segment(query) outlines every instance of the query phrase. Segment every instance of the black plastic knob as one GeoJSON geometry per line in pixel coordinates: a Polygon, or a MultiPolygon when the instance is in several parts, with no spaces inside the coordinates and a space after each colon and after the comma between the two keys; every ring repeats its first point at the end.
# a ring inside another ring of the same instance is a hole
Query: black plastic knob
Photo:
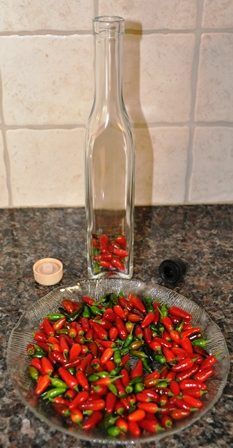
{"type": "Polygon", "coordinates": [[[166,259],[160,264],[159,269],[159,274],[162,280],[166,283],[172,285],[174,285],[183,279],[187,269],[187,265],[186,264],[183,260],[179,259],[166,259]]]}

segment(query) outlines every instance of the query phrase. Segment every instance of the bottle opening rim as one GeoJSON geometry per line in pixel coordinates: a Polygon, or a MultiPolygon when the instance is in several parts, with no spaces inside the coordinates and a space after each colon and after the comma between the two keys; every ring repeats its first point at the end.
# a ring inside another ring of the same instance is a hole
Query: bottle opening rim
{"type": "Polygon", "coordinates": [[[120,33],[124,32],[124,22],[125,22],[124,18],[123,18],[119,16],[98,16],[93,19],[93,24],[94,32],[98,34],[104,31],[109,31],[113,32],[120,33]]]}

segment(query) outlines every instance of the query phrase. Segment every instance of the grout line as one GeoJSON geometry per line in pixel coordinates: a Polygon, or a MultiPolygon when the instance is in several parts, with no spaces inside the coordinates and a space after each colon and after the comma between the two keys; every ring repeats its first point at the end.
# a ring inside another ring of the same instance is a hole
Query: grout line
{"type": "MultiPolygon", "coordinates": [[[[30,124],[12,125],[8,125],[4,123],[4,130],[21,130],[19,129],[27,130],[60,130],[58,129],[65,130],[82,129],[86,129],[86,124],[40,124],[36,125],[30,124]]],[[[163,122],[136,122],[132,123],[133,128],[138,129],[149,128],[172,127],[190,127],[190,121],[184,122],[167,122],[161,121],[163,122]]],[[[215,121],[211,122],[205,121],[193,121],[193,126],[200,127],[226,127],[233,128],[233,122],[221,121],[215,121]]],[[[2,127],[0,123],[0,129],[2,127]]]]}
{"type": "Polygon", "coordinates": [[[3,148],[3,156],[5,168],[6,176],[6,184],[8,195],[8,207],[12,207],[13,205],[12,191],[11,184],[11,173],[10,160],[7,146],[6,131],[3,109],[3,89],[1,73],[0,74],[0,110],[1,128],[2,132],[3,148]]]}
{"type": "Polygon", "coordinates": [[[197,88],[198,74],[200,55],[201,33],[201,29],[200,29],[202,21],[203,5],[203,0],[197,0],[197,17],[195,45],[194,50],[192,69],[191,90],[191,103],[190,116],[189,127],[190,125],[189,134],[189,138],[187,152],[187,165],[185,179],[185,191],[184,202],[187,203],[189,202],[191,183],[191,178],[193,170],[193,143],[194,137],[195,115],[196,100],[197,88]]]}
{"type": "Polygon", "coordinates": [[[96,18],[99,14],[99,0],[93,0],[94,2],[94,14],[96,18]]]}
{"type": "MultiPolygon", "coordinates": [[[[46,30],[42,30],[38,30],[30,31],[31,30],[11,31],[4,31],[0,32],[0,37],[14,37],[21,36],[25,37],[30,36],[46,36],[50,35],[55,36],[65,36],[88,35],[93,35],[92,30],[54,30],[50,29],[46,30]]],[[[126,34],[134,35],[138,35],[169,34],[191,34],[195,33],[195,29],[156,29],[140,30],[127,28],[126,30],[126,34]]],[[[208,33],[214,34],[225,33],[233,33],[233,28],[216,28],[199,28],[198,31],[199,34],[208,33]]],[[[97,3],[94,3],[94,12],[95,16],[98,15],[98,1],[99,0],[95,0],[97,3]]]]}
{"type": "MultiPolygon", "coordinates": [[[[35,125],[31,124],[13,125],[8,125],[4,124],[5,129],[8,130],[16,130],[21,129],[34,130],[48,130],[59,129],[70,130],[79,128],[84,129],[87,127],[85,125],[77,124],[52,124],[48,125],[44,124],[35,125]]],[[[1,124],[0,126],[1,128],[1,124]]]]}

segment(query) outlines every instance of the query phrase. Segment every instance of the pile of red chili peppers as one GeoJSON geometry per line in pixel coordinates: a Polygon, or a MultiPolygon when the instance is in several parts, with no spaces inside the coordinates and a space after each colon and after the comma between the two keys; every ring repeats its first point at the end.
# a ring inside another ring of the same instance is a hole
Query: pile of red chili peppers
{"type": "Polygon", "coordinates": [[[192,316],[187,312],[174,306],[168,307],[147,297],[141,298],[133,294],[126,296],[122,293],[118,295],[111,293],[102,297],[97,301],[85,295],[79,303],[64,298],[58,312],[45,317],[35,334],[33,343],[28,345],[27,352],[30,357],[28,371],[35,384],[34,392],[38,398],[50,402],[56,412],[65,418],[68,425],[75,424],[87,431],[100,426],[109,437],[122,437],[129,432],[134,438],[149,433],[154,434],[172,427],[176,421],[187,417],[203,407],[203,398],[208,392],[207,380],[214,375],[214,365],[217,361],[215,356],[208,354],[205,348],[207,341],[203,338],[201,329],[192,325],[191,320],[192,316]]]}
{"type": "Polygon", "coordinates": [[[128,256],[127,246],[127,242],[125,236],[119,234],[116,238],[111,238],[105,234],[99,235],[93,235],[92,244],[93,260],[94,272],[98,273],[102,271],[117,271],[124,272],[125,268],[125,262],[128,256]]]}

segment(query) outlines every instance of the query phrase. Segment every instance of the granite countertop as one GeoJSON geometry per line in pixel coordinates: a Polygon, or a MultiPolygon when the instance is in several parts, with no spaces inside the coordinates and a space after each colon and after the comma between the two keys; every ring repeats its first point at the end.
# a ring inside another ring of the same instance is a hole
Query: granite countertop
{"type": "MultiPolygon", "coordinates": [[[[23,311],[27,310],[40,297],[50,291],[53,287],[41,287],[33,281],[32,266],[36,259],[48,256],[61,259],[64,263],[63,285],[73,285],[79,279],[86,276],[85,239],[85,218],[84,209],[16,209],[0,210],[0,263],[1,321],[0,333],[1,341],[1,368],[2,372],[0,392],[1,404],[0,429],[0,448],[40,448],[46,445],[47,448],[72,448],[80,446],[89,447],[89,443],[78,444],[76,440],[57,431],[52,430],[38,419],[21,403],[7,374],[5,356],[8,339],[11,331],[23,311]]],[[[230,301],[232,297],[232,247],[233,207],[229,205],[203,206],[192,206],[164,207],[136,207],[135,220],[135,262],[134,277],[144,280],[158,280],[157,267],[164,258],[180,256],[190,265],[184,281],[175,290],[191,298],[204,308],[220,327],[227,341],[229,350],[233,341],[232,334],[232,305],[230,301]]],[[[232,388],[228,377],[228,383],[221,398],[212,410],[203,418],[181,433],[172,437],[168,437],[158,444],[155,448],[213,448],[217,447],[226,448],[230,446],[233,439],[232,418],[232,388]]],[[[149,444],[151,448],[156,444],[149,444]]]]}

